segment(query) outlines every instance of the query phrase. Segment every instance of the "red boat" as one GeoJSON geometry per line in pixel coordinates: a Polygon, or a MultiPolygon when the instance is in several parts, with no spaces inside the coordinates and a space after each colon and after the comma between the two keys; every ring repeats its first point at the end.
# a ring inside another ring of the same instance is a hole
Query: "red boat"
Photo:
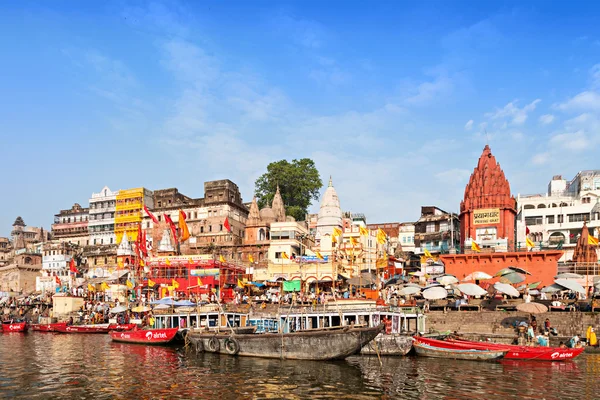
{"type": "Polygon", "coordinates": [[[18,332],[26,332],[28,328],[27,323],[25,322],[19,322],[17,323],[4,323],[0,324],[1,326],[1,331],[5,333],[18,332]]]}
{"type": "Polygon", "coordinates": [[[67,324],[67,322],[57,322],[59,323],[41,324],[31,324],[30,326],[33,331],[46,332],[57,332],[57,328],[66,328],[67,324]]]}
{"type": "Polygon", "coordinates": [[[58,327],[54,330],[57,332],[64,333],[109,333],[109,328],[108,324],[100,324],[98,325],[66,325],[62,327],[58,327]]]}
{"type": "Polygon", "coordinates": [[[452,339],[444,340],[439,340],[420,337],[415,337],[416,341],[440,347],[452,349],[494,350],[498,350],[507,351],[503,359],[524,360],[553,361],[563,361],[573,359],[583,352],[584,348],[568,348],[534,347],[473,341],[459,340],[452,339]]]}
{"type": "Polygon", "coordinates": [[[110,324],[108,328],[110,332],[111,331],[129,331],[134,329],[138,326],[135,324],[110,324]]]}
{"type": "Polygon", "coordinates": [[[175,337],[178,331],[178,328],[169,328],[167,329],[154,329],[142,330],[144,329],[121,332],[114,331],[109,333],[113,341],[120,342],[153,345],[166,344],[172,341],[175,337]]]}

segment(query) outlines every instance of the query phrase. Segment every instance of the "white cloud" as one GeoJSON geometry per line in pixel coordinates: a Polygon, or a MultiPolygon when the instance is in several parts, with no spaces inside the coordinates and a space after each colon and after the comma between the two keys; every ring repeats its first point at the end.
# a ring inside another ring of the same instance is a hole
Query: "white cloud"
{"type": "Polygon", "coordinates": [[[535,165],[542,165],[548,163],[548,162],[550,158],[550,154],[547,152],[542,152],[544,153],[539,153],[533,156],[531,162],[535,165]]]}
{"type": "Polygon", "coordinates": [[[472,119],[468,121],[465,125],[465,130],[469,131],[470,130],[472,129],[474,122],[472,119]]]}
{"type": "Polygon", "coordinates": [[[596,111],[600,110],[600,94],[592,91],[584,91],[562,103],[557,106],[558,109],[565,111],[592,110],[596,111]]]}
{"type": "Polygon", "coordinates": [[[551,145],[555,146],[558,150],[565,149],[573,151],[580,151],[584,150],[588,147],[590,143],[589,138],[588,139],[582,130],[574,132],[557,134],[551,137],[550,141],[551,145]]]}
{"type": "Polygon", "coordinates": [[[552,123],[555,119],[554,115],[550,114],[545,114],[539,117],[540,124],[547,125],[552,123]]]}
{"type": "Polygon", "coordinates": [[[405,103],[409,105],[423,105],[428,104],[433,101],[438,97],[445,96],[452,92],[454,88],[454,80],[443,73],[437,75],[434,79],[420,83],[415,87],[409,90],[409,94],[404,100],[405,103]]]}
{"type": "Polygon", "coordinates": [[[537,99],[532,102],[526,105],[522,108],[517,107],[517,102],[516,100],[509,103],[501,109],[496,109],[496,111],[489,113],[487,113],[484,115],[492,120],[504,119],[505,118],[510,120],[512,125],[520,125],[524,124],[527,119],[529,113],[535,110],[537,104],[542,101],[539,99],[537,99]]]}

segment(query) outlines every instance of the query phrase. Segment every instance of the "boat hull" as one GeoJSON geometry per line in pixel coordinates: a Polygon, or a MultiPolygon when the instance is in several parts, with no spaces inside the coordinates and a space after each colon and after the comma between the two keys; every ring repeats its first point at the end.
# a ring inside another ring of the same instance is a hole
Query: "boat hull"
{"type": "Polygon", "coordinates": [[[396,356],[405,356],[412,350],[413,344],[412,336],[397,334],[388,334],[380,333],[374,340],[370,342],[361,349],[360,353],[366,355],[396,356]]]}
{"type": "Polygon", "coordinates": [[[29,329],[26,322],[22,322],[20,323],[14,323],[4,324],[6,323],[1,324],[1,331],[4,333],[21,332],[25,332],[29,329]]]}
{"type": "Polygon", "coordinates": [[[109,331],[129,331],[134,329],[138,326],[135,324],[110,324],[108,327],[109,331]]]}
{"type": "Polygon", "coordinates": [[[72,326],[58,327],[56,328],[56,332],[65,333],[80,333],[95,334],[108,333],[109,329],[108,325],[96,325],[98,326],[90,325],[70,325],[72,326]]]}
{"type": "Polygon", "coordinates": [[[275,333],[253,334],[238,334],[190,333],[187,337],[198,353],[202,351],[232,355],[282,359],[305,360],[327,360],[342,359],[359,352],[363,346],[371,341],[385,328],[382,324],[376,327],[368,328],[356,328],[348,327],[332,330],[306,331],[282,334],[275,333]]]}
{"type": "Polygon", "coordinates": [[[178,328],[169,328],[167,329],[132,330],[130,331],[113,331],[109,332],[111,339],[116,342],[151,345],[162,345],[170,343],[175,337],[178,331],[178,328]]]}
{"type": "Polygon", "coordinates": [[[414,342],[414,347],[417,355],[427,357],[451,359],[477,361],[492,361],[500,359],[505,355],[506,351],[497,351],[462,349],[453,349],[438,347],[418,342],[414,342]]]}
{"type": "Polygon", "coordinates": [[[66,328],[67,324],[66,322],[61,322],[63,323],[40,324],[31,324],[30,326],[32,330],[32,331],[45,332],[57,332],[57,328],[66,328]]]}

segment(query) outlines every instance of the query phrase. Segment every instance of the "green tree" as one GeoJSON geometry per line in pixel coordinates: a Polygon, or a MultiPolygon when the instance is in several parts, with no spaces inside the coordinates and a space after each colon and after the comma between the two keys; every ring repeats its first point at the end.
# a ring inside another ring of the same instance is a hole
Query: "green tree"
{"type": "Polygon", "coordinates": [[[313,200],[318,200],[319,196],[319,191],[323,184],[318,171],[313,160],[306,158],[298,160],[293,159],[291,163],[286,160],[282,160],[270,163],[267,167],[267,172],[258,178],[255,183],[255,193],[257,197],[258,204],[261,208],[268,204],[270,205],[276,192],[277,185],[279,186],[281,195],[286,209],[286,214],[292,216],[298,221],[304,220],[308,209],[313,200]]]}

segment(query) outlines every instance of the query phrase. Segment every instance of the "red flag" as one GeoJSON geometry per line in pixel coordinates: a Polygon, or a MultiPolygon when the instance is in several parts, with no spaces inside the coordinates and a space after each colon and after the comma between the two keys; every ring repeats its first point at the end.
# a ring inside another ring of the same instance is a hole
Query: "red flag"
{"type": "Polygon", "coordinates": [[[138,224],[138,229],[136,241],[136,251],[138,258],[141,258],[142,256],[142,248],[141,244],[142,238],[142,234],[141,223],[138,224]]]}
{"type": "Polygon", "coordinates": [[[180,230],[180,234],[181,236],[180,238],[181,242],[185,242],[190,236],[186,221],[186,215],[184,211],[180,210],[179,213],[179,218],[178,222],[180,230]]]}
{"type": "Polygon", "coordinates": [[[173,235],[174,240],[177,244],[178,241],[177,236],[177,229],[174,223],[168,214],[164,214],[165,221],[168,223],[170,228],[173,235]]]}
{"type": "Polygon", "coordinates": [[[228,232],[231,232],[231,227],[228,220],[228,217],[226,217],[226,218],[223,225],[228,232]]]}
{"type": "Polygon", "coordinates": [[[72,258],[70,261],[70,272],[77,273],[79,272],[75,265],[75,260],[72,258]]]}
{"type": "Polygon", "coordinates": [[[148,256],[147,241],[146,231],[144,230],[142,234],[141,248],[142,254],[146,257],[148,256]]]}
{"type": "Polygon", "coordinates": [[[55,279],[56,283],[60,286],[61,284],[61,280],[57,277],[59,276],[55,276],[55,279]]]}
{"type": "Polygon", "coordinates": [[[530,231],[530,230],[526,225],[526,235],[529,235],[530,231]]]}
{"type": "Polygon", "coordinates": [[[146,214],[150,217],[154,224],[158,224],[159,222],[157,218],[149,211],[146,205],[144,205],[143,208],[146,214]]]}

